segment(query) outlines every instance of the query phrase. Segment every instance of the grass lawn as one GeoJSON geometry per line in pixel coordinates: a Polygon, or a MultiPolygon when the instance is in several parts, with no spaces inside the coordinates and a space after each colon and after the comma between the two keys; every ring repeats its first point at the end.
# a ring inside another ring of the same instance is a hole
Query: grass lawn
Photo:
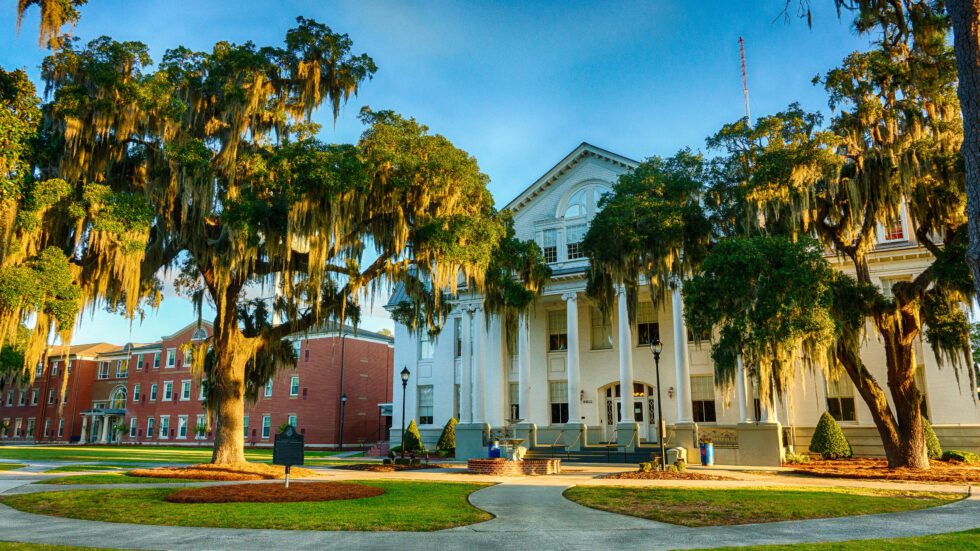
{"type": "Polygon", "coordinates": [[[965,496],[954,494],[848,488],[807,488],[789,487],[722,489],[664,488],[646,488],[603,486],[577,486],[566,490],[565,497],[588,507],[669,523],[693,527],[755,523],[887,513],[915,510],[946,504],[965,496]]]}
{"type": "Polygon", "coordinates": [[[855,540],[840,542],[814,543],[802,544],[715,548],[716,551],[727,550],[789,551],[865,551],[869,549],[902,551],[909,550],[946,550],[953,549],[966,551],[971,550],[980,550],[980,529],[945,534],[904,538],[896,538],[865,540],[855,540]]]}
{"type": "MultiPolygon", "coordinates": [[[[0,458],[17,460],[92,461],[112,461],[172,463],[195,463],[210,462],[213,449],[209,446],[191,447],[161,446],[0,446],[0,458]]],[[[272,458],[272,448],[246,449],[245,454],[248,461],[270,463],[272,458]]],[[[306,457],[313,459],[335,455],[335,451],[306,451],[306,457]]]]}
{"type": "Polygon", "coordinates": [[[203,482],[201,480],[174,478],[155,478],[131,476],[123,472],[107,473],[74,475],[59,477],[53,477],[36,482],[36,484],[61,485],[84,484],[122,484],[163,483],[203,482]]]}
{"type": "Polygon", "coordinates": [[[91,464],[87,465],[69,465],[57,467],[43,471],[47,473],[78,472],[97,471],[111,471],[132,468],[132,464],[91,464]]]}
{"type": "Polygon", "coordinates": [[[173,488],[84,490],[14,495],[0,499],[6,505],[32,513],[108,522],[211,527],[319,530],[414,531],[432,531],[489,520],[492,516],[470,505],[466,496],[486,485],[470,483],[440,483],[397,481],[365,481],[359,483],[383,488],[386,492],[380,496],[360,499],[322,502],[273,503],[177,504],[164,501],[165,495],[178,490],[173,488]]]}
{"type": "Polygon", "coordinates": [[[17,469],[25,467],[27,465],[16,463],[0,463],[0,471],[5,471],[17,469]]]}
{"type": "Polygon", "coordinates": [[[40,544],[30,543],[8,542],[0,541],[0,551],[73,551],[77,550],[96,551],[108,551],[108,548],[97,548],[57,545],[40,544]]]}

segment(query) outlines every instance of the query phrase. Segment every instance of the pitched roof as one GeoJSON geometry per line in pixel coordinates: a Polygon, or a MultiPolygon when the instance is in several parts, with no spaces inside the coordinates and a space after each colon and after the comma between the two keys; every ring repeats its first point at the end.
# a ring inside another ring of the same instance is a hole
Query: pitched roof
{"type": "Polygon", "coordinates": [[[120,346],[109,343],[93,343],[74,345],[61,345],[51,347],[48,351],[48,357],[53,359],[67,355],[71,357],[78,357],[82,356],[91,357],[101,354],[114,352],[123,349],[120,346]]]}

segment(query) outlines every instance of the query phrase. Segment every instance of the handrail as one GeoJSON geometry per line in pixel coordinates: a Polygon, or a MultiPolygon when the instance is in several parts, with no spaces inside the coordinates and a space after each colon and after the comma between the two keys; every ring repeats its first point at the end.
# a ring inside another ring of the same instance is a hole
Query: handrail
{"type": "MultiPolygon", "coordinates": [[[[607,459],[607,463],[611,463],[611,449],[618,446],[617,442],[617,438],[614,438],[612,443],[606,443],[607,459]]],[[[612,434],[618,437],[618,425],[617,428],[613,429],[612,434]]]]}
{"type": "Polygon", "coordinates": [[[570,460],[570,447],[574,447],[578,442],[581,438],[583,433],[582,431],[577,431],[578,435],[571,445],[566,445],[565,447],[566,457],[566,461],[570,460]]]}
{"type": "Polygon", "coordinates": [[[552,444],[550,448],[550,458],[554,459],[554,450],[557,446],[559,441],[562,440],[565,430],[561,429],[558,434],[558,435],[552,444]]]}
{"type": "Polygon", "coordinates": [[[630,439],[626,446],[624,446],[623,453],[623,462],[626,463],[626,457],[627,451],[632,445],[634,441],[638,435],[638,431],[634,430],[630,439]]]}

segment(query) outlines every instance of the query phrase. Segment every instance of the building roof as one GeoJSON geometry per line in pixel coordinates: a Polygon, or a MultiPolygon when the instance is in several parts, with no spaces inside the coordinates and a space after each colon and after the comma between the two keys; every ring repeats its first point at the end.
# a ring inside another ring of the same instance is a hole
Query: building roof
{"type": "Polygon", "coordinates": [[[48,352],[48,357],[52,359],[56,359],[60,357],[94,357],[101,354],[114,352],[123,349],[120,346],[109,343],[102,342],[100,343],[93,343],[73,345],[62,345],[51,347],[48,352]]]}
{"type": "MultiPolygon", "coordinates": [[[[309,336],[321,335],[326,336],[333,334],[347,334],[355,337],[368,338],[384,341],[390,343],[394,342],[394,337],[345,324],[341,332],[340,325],[333,322],[328,323],[310,331],[309,336]]],[[[291,338],[304,338],[303,334],[293,334],[291,338]]]]}

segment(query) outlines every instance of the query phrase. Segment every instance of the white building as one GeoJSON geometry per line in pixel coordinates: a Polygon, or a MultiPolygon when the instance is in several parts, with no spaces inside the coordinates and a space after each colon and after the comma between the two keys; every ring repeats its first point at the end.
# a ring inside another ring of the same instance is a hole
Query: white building
{"type": "MultiPolygon", "coordinates": [[[[778,460],[754,452],[775,442],[782,432],[785,445],[805,449],[819,416],[828,410],[839,419],[858,454],[880,455],[882,451],[870,414],[846,377],[839,382],[827,381],[819,374],[801,377],[789,397],[772,411],[759,405],[751,380],[745,379],[744,392],[715,387],[708,342],[695,346],[685,326],[678,291],[657,310],[642,290],[634,324],[628,323],[625,296],[620,294],[617,311],[606,324],[584,292],[587,263],[577,247],[596,211],[596,202],[622,174],[638,164],[635,160],[583,143],[506,206],[513,213],[517,237],[537,241],[551,265],[554,275],[516,332],[508,335],[498,318],[484,315],[479,297],[462,293],[440,336],[431,340],[395,325],[393,445],[400,442],[402,397],[399,373],[406,366],[410,372],[405,403],[406,418],[416,420],[426,442],[433,446],[448,418],[456,417],[461,423],[457,431],[457,457],[484,455],[482,435],[488,431],[501,432],[510,419],[522,419],[517,431],[533,446],[560,444],[574,450],[618,442],[620,450],[656,443],[657,380],[650,343],[659,337],[664,346],[660,361],[660,394],[670,445],[693,446],[697,436],[714,438],[719,462],[772,463],[778,460]],[[626,408],[622,408],[622,388],[632,389],[626,408]]],[[[980,413],[965,373],[958,382],[951,367],[940,369],[928,344],[923,341],[915,354],[920,365],[917,383],[926,395],[926,409],[945,447],[980,451],[980,413]]],[[[897,279],[909,278],[929,264],[930,254],[910,240],[913,234],[903,225],[881,230],[880,243],[871,268],[885,290],[897,279]]],[[[870,330],[863,358],[881,385],[885,380],[884,349],[870,330]]],[[[396,290],[392,304],[401,298],[396,290]]]]}

